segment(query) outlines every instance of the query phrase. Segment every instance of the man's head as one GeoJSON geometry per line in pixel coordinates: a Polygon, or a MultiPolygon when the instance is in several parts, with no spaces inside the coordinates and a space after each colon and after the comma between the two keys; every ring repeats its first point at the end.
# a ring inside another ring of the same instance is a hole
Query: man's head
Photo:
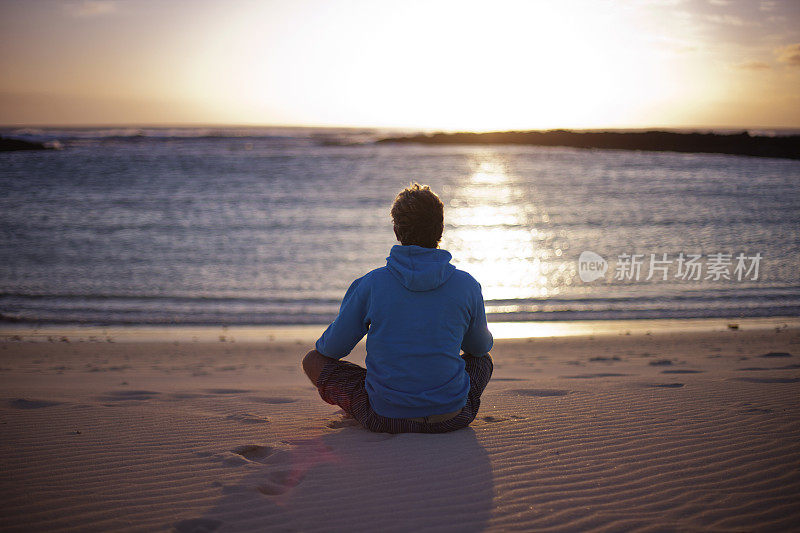
{"type": "Polygon", "coordinates": [[[443,234],[443,204],[437,195],[426,185],[421,185],[415,182],[398,194],[391,209],[391,214],[394,224],[394,231],[397,238],[403,246],[414,245],[429,248],[437,248],[443,234]]]}

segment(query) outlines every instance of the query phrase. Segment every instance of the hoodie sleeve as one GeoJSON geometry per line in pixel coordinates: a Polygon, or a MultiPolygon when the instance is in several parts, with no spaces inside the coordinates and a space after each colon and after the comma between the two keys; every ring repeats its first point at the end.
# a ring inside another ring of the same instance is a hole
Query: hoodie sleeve
{"type": "Polygon", "coordinates": [[[340,359],[347,356],[368,331],[369,323],[367,316],[367,301],[363,290],[359,290],[363,277],[354,281],[347,291],[343,299],[338,316],[328,327],[316,343],[315,347],[318,352],[325,356],[336,359],[340,359]]]}
{"type": "Polygon", "coordinates": [[[461,348],[464,352],[472,355],[476,357],[487,355],[493,346],[493,338],[488,328],[485,312],[485,307],[480,285],[478,284],[472,310],[470,314],[471,318],[467,331],[462,342],[461,348]]]}

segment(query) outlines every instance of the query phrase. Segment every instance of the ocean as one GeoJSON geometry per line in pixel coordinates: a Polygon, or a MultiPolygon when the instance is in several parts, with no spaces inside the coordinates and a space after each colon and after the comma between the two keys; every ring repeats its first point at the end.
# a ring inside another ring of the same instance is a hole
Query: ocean
{"type": "Polygon", "coordinates": [[[413,180],[431,185],[445,203],[445,235],[441,246],[452,253],[454,265],[471,273],[482,285],[489,321],[800,316],[800,161],[708,154],[690,154],[518,146],[374,145],[374,140],[397,132],[361,129],[274,128],[167,128],[2,129],[0,135],[60,143],[62,150],[0,153],[0,320],[7,323],[244,325],[323,324],[334,318],[343,295],[352,280],[383,264],[394,241],[389,212],[395,194],[413,180]]]}

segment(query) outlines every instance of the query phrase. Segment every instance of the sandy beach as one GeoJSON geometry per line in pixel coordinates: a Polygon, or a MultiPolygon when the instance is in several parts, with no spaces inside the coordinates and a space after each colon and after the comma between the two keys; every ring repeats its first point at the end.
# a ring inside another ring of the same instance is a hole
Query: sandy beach
{"type": "MultiPolygon", "coordinates": [[[[680,530],[747,531],[789,530],[800,523],[800,325],[796,319],[768,319],[756,327],[697,329],[657,328],[565,336],[498,340],[493,351],[496,372],[484,395],[481,412],[470,428],[445,435],[372,434],[355,425],[336,408],[322,402],[298,366],[310,343],[284,336],[236,338],[209,331],[205,337],[175,333],[169,338],[91,335],[83,338],[42,334],[15,337],[6,330],[0,343],[0,382],[2,386],[2,530],[7,531],[331,531],[680,530]]],[[[349,358],[363,364],[363,343],[349,358]]]]}
{"type": "Polygon", "coordinates": [[[499,532],[800,532],[800,0],[427,2],[0,0],[0,393],[0,532],[338,533],[499,532]],[[342,357],[369,370],[325,359],[342,357]]]}

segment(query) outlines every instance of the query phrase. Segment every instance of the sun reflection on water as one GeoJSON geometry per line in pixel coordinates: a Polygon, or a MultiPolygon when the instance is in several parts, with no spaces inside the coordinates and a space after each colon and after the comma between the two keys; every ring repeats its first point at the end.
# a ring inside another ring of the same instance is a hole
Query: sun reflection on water
{"type": "Polygon", "coordinates": [[[562,286],[571,282],[567,266],[561,258],[567,245],[565,239],[560,239],[550,222],[550,216],[536,204],[532,184],[513,174],[503,155],[487,150],[474,152],[470,163],[471,172],[460,185],[448,191],[449,205],[445,213],[446,230],[442,246],[452,252],[456,265],[469,272],[482,284],[485,300],[509,300],[546,298],[557,294],[562,286]]]}

